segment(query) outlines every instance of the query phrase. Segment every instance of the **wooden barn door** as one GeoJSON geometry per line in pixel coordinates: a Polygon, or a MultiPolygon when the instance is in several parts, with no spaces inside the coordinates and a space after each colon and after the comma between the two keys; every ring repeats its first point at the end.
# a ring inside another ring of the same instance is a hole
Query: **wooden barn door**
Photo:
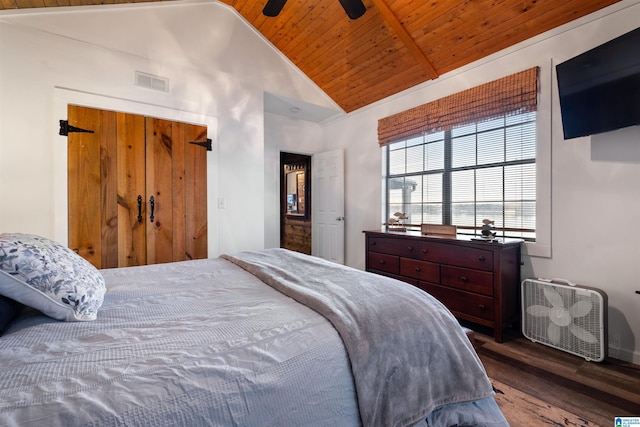
{"type": "Polygon", "coordinates": [[[151,211],[147,216],[147,264],[201,258],[207,258],[207,190],[206,149],[189,142],[206,140],[207,132],[206,127],[146,117],[146,186],[147,208],[151,209],[153,199],[153,222],[150,217],[151,211]]]}
{"type": "MultiPolygon", "coordinates": [[[[144,116],[122,113],[115,113],[117,118],[116,149],[111,159],[108,153],[104,155],[116,166],[116,173],[111,174],[107,173],[102,175],[102,182],[105,201],[111,205],[114,198],[116,202],[115,222],[117,226],[117,240],[108,242],[105,249],[112,254],[116,254],[117,264],[102,265],[103,268],[133,266],[148,264],[146,233],[147,222],[146,185],[146,147],[145,120],[144,116]]],[[[112,166],[105,165],[108,171],[112,166]]],[[[69,142],[73,139],[70,134],[69,142]]],[[[115,212],[109,212],[111,216],[115,212]]]]}
{"type": "Polygon", "coordinates": [[[73,132],[68,134],[68,182],[69,246],[98,268],[123,267],[207,257],[206,165],[206,149],[190,142],[205,141],[207,132],[206,127],[134,115],[74,106],[68,106],[68,125],[94,132],[73,132]]]}

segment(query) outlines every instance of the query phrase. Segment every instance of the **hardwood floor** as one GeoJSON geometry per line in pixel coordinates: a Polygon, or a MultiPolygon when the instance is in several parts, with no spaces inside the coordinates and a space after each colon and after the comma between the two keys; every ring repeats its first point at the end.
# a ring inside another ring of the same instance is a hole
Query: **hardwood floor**
{"type": "Polygon", "coordinates": [[[482,331],[477,327],[466,325],[475,330],[475,347],[490,377],[552,405],[577,415],[596,426],[614,426],[614,416],[640,416],[640,366],[613,359],[606,359],[602,362],[589,362],[579,357],[528,340],[515,331],[508,333],[503,343],[495,343],[490,331],[482,331]]]}

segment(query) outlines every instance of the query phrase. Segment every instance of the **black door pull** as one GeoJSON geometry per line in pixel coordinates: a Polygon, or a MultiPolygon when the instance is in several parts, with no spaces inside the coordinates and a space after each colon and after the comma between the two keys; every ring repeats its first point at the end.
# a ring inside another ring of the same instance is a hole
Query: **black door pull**
{"type": "Polygon", "coordinates": [[[154,222],[154,214],[155,204],[155,200],[153,196],[151,196],[149,202],[150,200],[150,222],[154,222]]]}
{"type": "Polygon", "coordinates": [[[139,194],[137,198],[138,208],[138,221],[140,224],[143,220],[142,213],[142,196],[140,195],[139,194]]]}

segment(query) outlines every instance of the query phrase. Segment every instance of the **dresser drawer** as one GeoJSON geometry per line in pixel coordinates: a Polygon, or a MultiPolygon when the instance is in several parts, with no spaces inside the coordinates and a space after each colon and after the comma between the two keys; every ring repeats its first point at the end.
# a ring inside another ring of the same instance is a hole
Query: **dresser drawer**
{"type": "Polygon", "coordinates": [[[407,276],[413,278],[436,283],[440,283],[440,265],[430,262],[404,258],[400,258],[400,275],[407,276]]]}
{"type": "Polygon", "coordinates": [[[494,312],[493,305],[493,298],[481,295],[429,283],[425,282],[420,282],[419,287],[429,293],[443,303],[446,307],[457,315],[461,314],[486,320],[492,321],[494,312]]]}
{"type": "Polygon", "coordinates": [[[420,242],[417,253],[420,259],[440,263],[490,271],[493,271],[493,251],[466,247],[458,245],[442,244],[431,242],[420,242]]]}
{"type": "Polygon", "coordinates": [[[384,238],[370,237],[368,240],[368,251],[372,251],[380,253],[416,258],[418,249],[418,242],[414,242],[408,239],[398,238],[384,238]]]}
{"type": "Polygon", "coordinates": [[[367,264],[369,269],[383,271],[389,273],[395,274],[399,274],[399,257],[397,256],[373,252],[369,252],[367,257],[367,264]]]}
{"type": "Polygon", "coordinates": [[[483,294],[489,296],[493,296],[493,273],[485,271],[456,267],[442,265],[441,270],[441,283],[442,285],[477,293],[483,294]]]}

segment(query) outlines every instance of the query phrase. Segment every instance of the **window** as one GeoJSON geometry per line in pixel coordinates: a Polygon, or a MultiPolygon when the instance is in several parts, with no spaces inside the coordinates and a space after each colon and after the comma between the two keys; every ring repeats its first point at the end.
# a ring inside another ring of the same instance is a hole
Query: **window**
{"type": "Polygon", "coordinates": [[[534,67],[379,120],[378,133],[386,167],[386,199],[384,207],[388,219],[396,212],[404,212],[408,217],[407,223],[418,226],[423,223],[457,225],[459,234],[479,234],[483,219],[493,220],[498,236],[522,238],[531,242],[536,241],[536,144],[536,118],[538,91],[538,68],[534,67]]]}
{"type": "Polygon", "coordinates": [[[459,234],[475,234],[485,218],[493,220],[499,236],[535,240],[536,198],[536,111],[501,117],[457,127],[450,130],[430,133],[388,144],[383,151],[388,169],[386,178],[387,194],[386,212],[388,218],[399,210],[409,216],[408,223],[418,225],[424,223],[457,225],[459,234]]]}

